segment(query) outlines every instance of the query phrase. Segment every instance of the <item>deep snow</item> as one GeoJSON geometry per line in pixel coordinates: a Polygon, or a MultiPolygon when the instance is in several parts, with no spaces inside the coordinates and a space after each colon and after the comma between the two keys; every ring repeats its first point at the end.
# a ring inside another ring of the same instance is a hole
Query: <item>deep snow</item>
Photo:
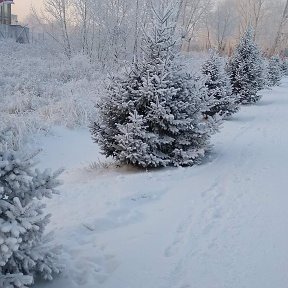
{"type": "Polygon", "coordinates": [[[64,273],[52,283],[36,283],[37,288],[193,288],[288,288],[288,194],[287,190],[288,182],[288,78],[280,86],[263,92],[264,97],[257,105],[245,107],[229,121],[225,122],[220,133],[212,138],[214,146],[213,154],[205,164],[188,168],[172,168],[146,172],[127,168],[103,167],[106,160],[100,155],[96,144],[91,142],[89,130],[69,130],[59,127],[54,129],[54,136],[40,138],[37,144],[43,148],[40,167],[67,167],[62,176],[64,183],[61,194],[48,201],[48,211],[52,213],[50,229],[55,231],[55,242],[63,245],[62,261],[66,266],[64,273]],[[99,157],[101,165],[95,165],[99,157]]]}

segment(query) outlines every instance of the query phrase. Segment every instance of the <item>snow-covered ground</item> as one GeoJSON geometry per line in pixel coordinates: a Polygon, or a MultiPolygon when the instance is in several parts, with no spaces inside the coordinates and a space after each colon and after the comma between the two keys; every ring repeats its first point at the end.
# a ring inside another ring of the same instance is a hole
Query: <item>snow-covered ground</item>
{"type": "Polygon", "coordinates": [[[205,288],[288,288],[288,190],[288,78],[278,87],[263,92],[263,98],[257,105],[245,107],[229,121],[225,122],[221,133],[213,137],[214,153],[205,164],[189,168],[173,168],[144,172],[139,170],[115,167],[101,156],[96,144],[92,143],[88,130],[70,130],[58,127],[54,129],[54,136],[44,137],[37,142],[43,149],[40,167],[67,167],[62,176],[64,184],[61,188],[61,194],[48,201],[48,211],[52,213],[50,229],[55,231],[55,243],[63,245],[62,260],[66,267],[62,275],[50,283],[37,283],[36,288],[205,288]]]}

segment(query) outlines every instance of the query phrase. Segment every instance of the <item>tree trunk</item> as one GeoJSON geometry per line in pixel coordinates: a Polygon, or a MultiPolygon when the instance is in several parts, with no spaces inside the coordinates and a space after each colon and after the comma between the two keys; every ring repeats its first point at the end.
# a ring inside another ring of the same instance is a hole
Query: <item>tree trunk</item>
{"type": "Polygon", "coordinates": [[[287,0],[285,6],[280,23],[276,36],[274,44],[272,47],[270,54],[272,55],[276,53],[276,52],[279,47],[279,46],[281,39],[281,35],[285,24],[287,20],[288,14],[288,0],[287,0]]]}

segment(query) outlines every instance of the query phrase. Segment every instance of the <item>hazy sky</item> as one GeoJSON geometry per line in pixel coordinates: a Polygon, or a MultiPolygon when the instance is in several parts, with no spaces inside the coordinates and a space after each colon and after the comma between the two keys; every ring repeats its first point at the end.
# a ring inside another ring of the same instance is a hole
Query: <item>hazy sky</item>
{"type": "Polygon", "coordinates": [[[29,14],[31,6],[32,4],[35,8],[39,8],[41,5],[42,1],[40,0],[14,0],[15,5],[12,5],[12,13],[18,15],[20,21],[21,21],[29,14]]]}

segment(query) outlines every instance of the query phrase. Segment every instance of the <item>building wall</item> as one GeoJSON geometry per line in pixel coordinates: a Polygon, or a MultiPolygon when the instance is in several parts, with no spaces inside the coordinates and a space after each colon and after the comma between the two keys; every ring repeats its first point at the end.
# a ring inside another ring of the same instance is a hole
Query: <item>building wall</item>
{"type": "Polygon", "coordinates": [[[21,26],[22,25],[8,25],[0,24],[0,39],[15,39],[17,42],[22,43],[29,43],[29,28],[21,26]]]}

